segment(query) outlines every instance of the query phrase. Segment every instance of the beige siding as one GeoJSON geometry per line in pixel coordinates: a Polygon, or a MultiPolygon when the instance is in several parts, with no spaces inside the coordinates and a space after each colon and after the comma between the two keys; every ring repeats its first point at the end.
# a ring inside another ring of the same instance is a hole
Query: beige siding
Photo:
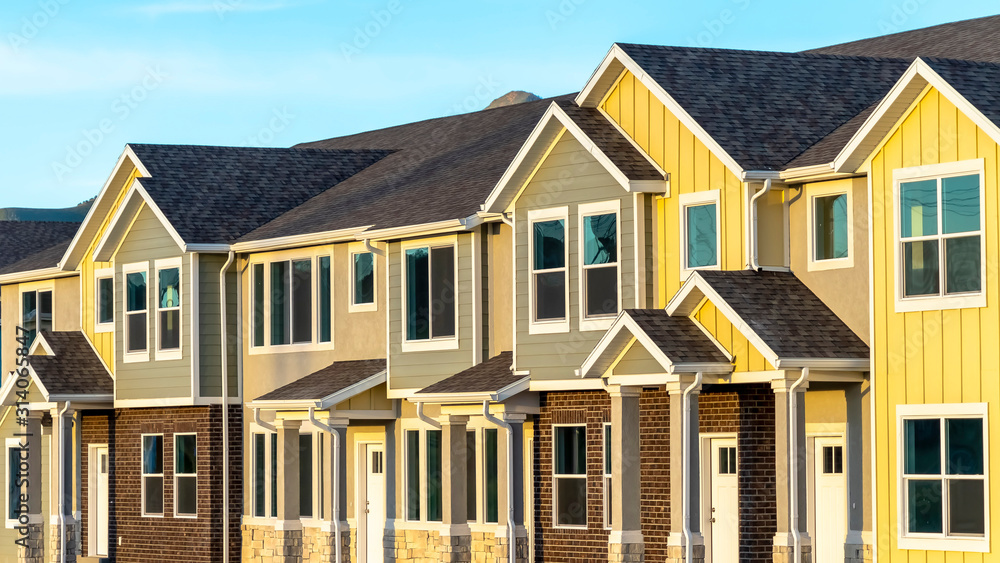
{"type": "Polygon", "coordinates": [[[614,375],[639,375],[658,374],[663,373],[664,369],[660,365],[641,344],[634,341],[613,370],[614,375]]]}
{"type": "Polygon", "coordinates": [[[45,281],[22,284],[11,284],[0,287],[0,301],[3,305],[0,309],[0,365],[1,373],[5,375],[15,368],[17,328],[21,323],[20,312],[22,290],[51,289],[53,293],[53,325],[55,331],[71,331],[80,330],[80,276],[73,275],[68,277],[45,281]]]}
{"type": "Polygon", "coordinates": [[[533,380],[576,378],[574,373],[604,333],[604,330],[580,331],[579,258],[579,228],[578,207],[580,203],[610,201],[618,198],[621,202],[619,242],[620,279],[622,291],[622,307],[636,308],[633,195],[626,192],[578,142],[565,134],[546,158],[515,204],[515,245],[517,278],[515,286],[516,343],[515,364],[518,370],[529,370],[533,380]],[[528,288],[530,239],[528,212],[534,209],[546,209],[568,205],[568,235],[569,255],[568,274],[570,331],[566,333],[529,335],[530,303],[528,288]]]}
{"type": "Polygon", "coordinates": [[[491,232],[497,233],[490,236],[488,278],[489,282],[488,289],[490,340],[490,357],[500,352],[513,350],[513,268],[512,259],[513,229],[508,225],[501,223],[492,227],[491,232]]]}
{"type": "MultiPolygon", "coordinates": [[[[402,351],[403,338],[402,265],[401,242],[392,242],[389,246],[389,374],[391,379],[389,385],[390,390],[416,389],[423,388],[473,365],[473,277],[472,254],[479,248],[472,233],[458,233],[457,238],[457,275],[458,349],[442,351],[402,351]]],[[[481,331],[477,331],[478,338],[482,337],[481,331]]]]}
{"type": "MultiPolygon", "coordinates": [[[[204,254],[198,256],[196,263],[199,271],[198,334],[198,360],[199,366],[198,377],[199,395],[203,397],[221,397],[220,377],[221,373],[221,320],[219,274],[229,256],[204,254]]],[[[229,397],[239,396],[236,335],[237,325],[237,273],[235,267],[231,266],[228,273],[226,297],[228,324],[227,333],[228,347],[229,397]]]]}
{"type": "Polygon", "coordinates": [[[136,400],[191,397],[191,351],[189,333],[191,329],[191,274],[189,261],[150,209],[144,206],[141,210],[114,257],[116,273],[115,309],[116,327],[116,352],[118,367],[116,378],[116,400],[136,400]],[[156,338],[156,306],[157,298],[155,260],[182,257],[181,276],[181,340],[182,358],[178,360],[155,360],[156,338]],[[121,266],[135,263],[148,263],[147,287],[149,362],[123,363],[124,341],[124,306],[125,284],[121,266]]]}

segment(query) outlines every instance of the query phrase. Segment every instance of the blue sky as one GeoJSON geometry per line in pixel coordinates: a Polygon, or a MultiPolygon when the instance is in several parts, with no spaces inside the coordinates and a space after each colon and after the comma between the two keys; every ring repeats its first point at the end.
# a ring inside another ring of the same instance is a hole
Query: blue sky
{"type": "Polygon", "coordinates": [[[579,91],[614,41],[694,46],[791,51],[992,14],[996,2],[924,0],[839,0],[833,3],[792,0],[613,1],[585,0],[360,1],[284,0],[19,0],[0,3],[0,166],[0,206],[60,207],[73,205],[98,193],[127,142],[281,146],[482,108],[494,98],[516,88],[547,96],[579,91]]]}

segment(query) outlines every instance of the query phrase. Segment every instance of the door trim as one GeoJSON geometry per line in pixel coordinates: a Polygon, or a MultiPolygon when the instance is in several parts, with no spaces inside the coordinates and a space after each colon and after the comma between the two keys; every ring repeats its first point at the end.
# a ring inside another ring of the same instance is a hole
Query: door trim
{"type": "Polygon", "coordinates": [[[807,528],[814,550],[817,534],[817,525],[816,510],[818,505],[817,498],[817,470],[816,466],[818,461],[816,457],[817,441],[821,444],[825,442],[837,442],[830,445],[840,445],[843,449],[843,474],[845,493],[845,530],[850,534],[850,521],[849,492],[851,472],[846,430],[817,431],[806,435],[807,473],[807,528]]]}
{"type": "Polygon", "coordinates": [[[704,539],[705,553],[705,561],[711,561],[712,532],[710,518],[712,497],[710,488],[712,483],[712,467],[711,444],[713,440],[735,440],[737,444],[737,463],[740,464],[739,455],[740,450],[739,446],[738,433],[734,432],[723,432],[719,433],[699,433],[699,452],[700,480],[699,493],[701,497],[700,502],[700,508],[701,534],[704,539]]]}
{"type": "MultiPolygon", "coordinates": [[[[109,474],[111,464],[109,444],[88,444],[88,458],[87,469],[88,491],[88,528],[87,532],[88,546],[88,556],[95,557],[101,555],[106,556],[110,554],[98,554],[96,549],[97,539],[97,526],[95,510],[98,503],[97,494],[99,469],[96,464],[97,460],[97,451],[101,449],[107,450],[109,469],[109,474]]],[[[110,498],[109,500],[108,512],[110,512],[110,498]]],[[[110,536],[108,542],[110,552],[110,536]]],[[[109,476],[109,488],[110,486],[110,474],[109,476]]]]}
{"type": "MultiPolygon", "coordinates": [[[[355,479],[355,519],[358,530],[357,547],[358,560],[362,560],[360,547],[362,543],[361,536],[361,526],[362,518],[360,514],[367,494],[367,468],[368,464],[367,451],[368,446],[380,446],[383,453],[383,464],[387,460],[385,440],[365,440],[356,442],[357,448],[355,479]],[[361,487],[362,482],[365,486],[361,487]]],[[[365,524],[364,561],[368,561],[367,545],[368,525],[368,517],[363,518],[365,524]]],[[[383,485],[383,501],[387,503],[386,494],[386,470],[383,469],[382,477],[383,485]]],[[[382,521],[383,537],[386,526],[386,521],[382,521]]]]}

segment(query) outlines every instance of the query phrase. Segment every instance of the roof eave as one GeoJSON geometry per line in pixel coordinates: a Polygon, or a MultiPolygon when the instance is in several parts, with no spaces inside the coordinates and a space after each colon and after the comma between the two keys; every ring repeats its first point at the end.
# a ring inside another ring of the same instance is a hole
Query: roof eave
{"type": "MultiPolygon", "coordinates": [[[[242,242],[237,242],[229,247],[232,251],[241,253],[275,251],[301,247],[352,241],[357,240],[357,236],[368,229],[370,226],[356,227],[313,233],[294,235],[242,242]]],[[[190,248],[196,245],[189,245],[190,248]]]]}
{"type": "Polygon", "coordinates": [[[797,369],[806,368],[822,370],[859,371],[870,371],[871,367],[871,362],[869,358],[784,358],[780,357],[773,362],[775,369],[797,369]]]}
{"type": "Polygon", "coordinates": [[[65,270],[57,266],[47,268],[22,272],[17,272],[0,275],[0,285],[4,285],[16,283],[23,283],[51,279],[71,277],[79,275],[79,272],[75,270],[65,270]]]}
{"type": "Polygon", "coordinates": [[[443,393],[429,393],[417,392],[407,399],[411,402],[421,402],[433,404],[463,404],[480,403],[486,400],[493,402],[502,402],[522,392],[528,391],[530,384],[530,377],[525,377],[494,391],[443,393]]]}

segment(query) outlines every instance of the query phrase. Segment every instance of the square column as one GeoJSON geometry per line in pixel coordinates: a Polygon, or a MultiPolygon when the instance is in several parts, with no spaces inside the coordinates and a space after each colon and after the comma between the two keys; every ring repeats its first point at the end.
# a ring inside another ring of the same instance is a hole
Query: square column
{"type": "Polygon", "coordinates": [[[777,529],[773,544],[772,555],[774,563],[791,563],[795,562],[793,528],[799,532],[802,563],[811,563],[811,542],[807,530],[808,498],[807,475],[807,452],[805,434],[805,408],[804,393],[808,387],[808,383],[803,383],[794,391],[797,413],[794,421],[790,419],[793,380],[780,379],[770,382],[775,396],[775,461],[777,529]],[[798,500],[798,520],[793,522],[791,501],[793,494],[798,500]],[[795,473],[795,489],[792,484],[792,460],[794,456],[797,467],[795,473]],[[794,432],[796,442],[794,451],[792,447],[792,436],[794,432]]]}
{"type": "Polygon", "coordinates": [[[498,522],[494,536],[495,544],[489,551],[488,560],[508,561],[510,545],[507,528],[508,515],[512,509],[515,534],[515,558],[519,563],[528,561],[528,540],[524,522],[525,518],[524,495],[524,459],[523,424],[527,417],[522,413],[505,413],[494,415],[511,426],[511,435],[509,439],[506,430],[502,427],[495,427],[497,431],[497,505],[498,522]],[[513,485],[512,491],[513,507],[508,503],[509,480],[513,485]],[[513,459],[508,455],[508,451],[513,452],[513,459]],[[511,468],[514,473],[507,479],[511,468]],[[511,444],[510,450],[507,443],[511,444]]]}
{"type": "Polygon", "coordinates": [[[641,528],[641,508],[640,419],[639,401],[641,389],[636,387],[613,387],[608,390],[611,404],[611,414],[612,530],[609,537],[608,563],[638,563],[644,561],[644,544],[641,528]]]}
{"type": "Polygon", "coordinates": [[[442,555],[444,562],[471,562],[471,531],[468,525],[467,512],[467,497],[469,490],[467,479],[467,457],[466,436],[469,416],[444,415],[439,418],[442,435],[442,486],[444,497],[443,501],[442,522],[445,526],[442,536],[445,551],[442,555]]]}
{"type": "Polygon", "coordinates": [[[282,563],[298,563],[302,561],[302,529],[300,520],[299,491],[300,468],[299,463],[299,431],[302,421],[294,420],[276,420],[275,425],[277,432],[277,487],[278,491],[277,506],[277,520],[275,524],[275,546],[274,561],[282,563]]]}
{"type": "Polygon", "coordinates": [[[845,542],[845,563],[864,563],[873,561],[872,522],[872,504],[871,491],[872,467],[871,448],[865,447],[866,441],[871,435],[871,394],[869,381],[849,386],[846,391],[847,409],[847,432],[846,441],[848,470],[847,474],[848,504],[848,533],[845,542]]]}
{"type": "Polygon", "coordinates": [[[705,543],[700,528],[701,489],[699,402],[701,387],[695,387],[688,393],[689,413],[685,416],[684,392],[694,383],[694,376],[686,376],[665,386],[669,394],[670,470],[670,502],[671,530],[668,541],[667,563],[704,563],[705,557],[705,543]],[[687,546],[684,530],[685,525],[683,495],[685,479],[687,483],[689,503],[687,520],[691,537],[691,561],[687,562],[687,546]],[[690,448],[686,460],[683,446],[685,439],[689,440],[690,448]]]}
{"type": "Polygon", "coordinates": [[[303,559],[308,560],[309,550],[324,552],[329,548],[330,561],[335,561],[336,539],[336,529],[340,527],[341,563],[350,561],[351,534],[347,519],[347,452],[349,451],[347,443],[347,428],[349,421],[345,419],[331,418],[322,422],[331,428],[337,436],[338,448],[334,449],[333,436],[324,430],[317,433],[317,437],[321,444],[324,458],[321,462],[322,471],[315,479],[321,484],[322,496],[321,500],[323,525],[313,533],[316,537],[311,546],[305,544],[308,538],[304,536],[303,559]],[[339,507],[339,513],[335,519],[334,507],[339,507]],[[333,480],[336,472],[336,482],[333,480]]]}

